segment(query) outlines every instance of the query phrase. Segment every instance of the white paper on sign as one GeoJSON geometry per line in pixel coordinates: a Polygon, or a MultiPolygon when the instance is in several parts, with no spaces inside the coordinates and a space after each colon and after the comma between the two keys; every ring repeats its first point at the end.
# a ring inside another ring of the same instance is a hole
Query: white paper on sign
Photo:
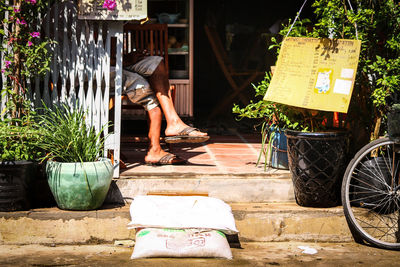
{"type": "Polygon", "coordinates": [[[337,79],[336,79],[333,91],[335,93],[349,95],[351,90],[352,83],[353,82],[349,80],[337,79]]]}
{"type": "Polygon", "coordinates": [[[352,79],[354,74],[354,69],[343,68],[341,71],[341,78],[350,79],[352,79]]]}
{"type": "Polygon", "coordinates": [[[319,72],[317,77],[317,81],[315,86],[318,90],[318,93],[326,93],[329,91],[330,87],[330,77],[331,71],[327,71],[323,72],[319,72]]]}

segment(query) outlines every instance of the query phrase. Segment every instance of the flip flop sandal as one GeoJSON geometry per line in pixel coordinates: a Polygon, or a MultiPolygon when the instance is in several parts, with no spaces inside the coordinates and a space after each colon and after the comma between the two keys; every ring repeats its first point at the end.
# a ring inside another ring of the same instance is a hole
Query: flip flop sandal
{"type": "Polygon", "coordinates": [[[184,129],[176,135],[172,136],[166,136],[164,139],[166,143],[200,143],[209,140],[210,136],[198,136],[188,135],[192,132],[195,131],[199,131],[199,129],[191,127],[187,127],[184,129]]]}
{"type": "Polygon", "coordinates": [[[186,160],[183,159],[176,155],[169,153],[162,157],[156,162],[151,162],[145,161],[146,165],[160,166],[161,165],[179,165],[186,164],[186,160]]]}

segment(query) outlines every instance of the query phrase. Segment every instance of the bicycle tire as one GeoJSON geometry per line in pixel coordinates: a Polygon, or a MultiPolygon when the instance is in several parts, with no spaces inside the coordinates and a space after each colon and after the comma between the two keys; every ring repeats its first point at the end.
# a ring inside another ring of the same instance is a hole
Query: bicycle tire
{"type": "Polygon", "coordinates": [[[400,173],[400,145],[388,138],[383,138],[374,141],[361,148],[348,165],[343,180],[341,191],[342,202],[345,216],[347,222],[356,242],[363,240],[372,245],[380,248],[396,250],[400,250],[400,189],[399,185],[400,173]]]}

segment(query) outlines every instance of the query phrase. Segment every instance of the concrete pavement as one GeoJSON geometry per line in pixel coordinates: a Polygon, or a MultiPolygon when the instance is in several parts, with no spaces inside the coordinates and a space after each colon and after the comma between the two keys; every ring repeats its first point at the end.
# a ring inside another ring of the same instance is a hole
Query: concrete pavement
{"type": "Polygon", "coordinates": [[[242,249],[232,248],[233,260],[198,258],[158,258],[130,260],[133,247],[120,247],[110,244],[88,245],[64,245],[57,246],[27,245],[23,246],[5,245],[0,246],[0,266],[120,266],[166,266],[170,267],[181,266],[277,266],[400,266],[400,252],[383,250],[353,243],[316,243],[294,242],[252,242],[250,243],[242,243],[242,249]],[[318,253],[311,255],[302,253],[298,246],[306,246],[316,249],[318,253]]]}

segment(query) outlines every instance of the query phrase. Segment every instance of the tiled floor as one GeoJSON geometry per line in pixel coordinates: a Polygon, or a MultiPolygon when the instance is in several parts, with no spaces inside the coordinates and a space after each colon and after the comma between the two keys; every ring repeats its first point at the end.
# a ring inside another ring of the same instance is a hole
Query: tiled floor
{"type": "Polygon", "coordinates": [[[211,135],[210,140],[205,143],[195,144],[173,144],[171,148],[171,152],[189,161],[186,165],[149,166],[144,164],[144,157],[146,153],[146,143],[125,142],[130,138],[122,138],[123,142],[121,146],[122,157],[128,168],[121,170],[121,176],[128,176],[134,174],[147,174],[178,173],[192,173],[219,174],[227,174],[231,173],[240,174],[259,174],[264,172],[264,157],[262,157],[258,166],[256,165],[261,147],[260,134],[241,134],[237,133],[232,135],[211,135]]]}

